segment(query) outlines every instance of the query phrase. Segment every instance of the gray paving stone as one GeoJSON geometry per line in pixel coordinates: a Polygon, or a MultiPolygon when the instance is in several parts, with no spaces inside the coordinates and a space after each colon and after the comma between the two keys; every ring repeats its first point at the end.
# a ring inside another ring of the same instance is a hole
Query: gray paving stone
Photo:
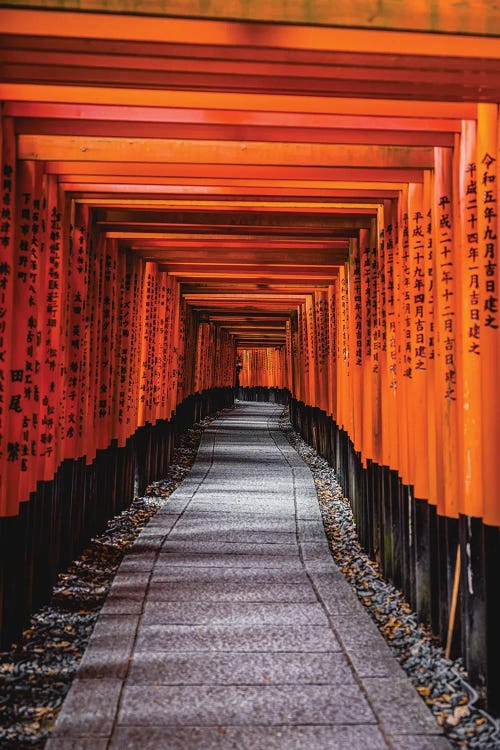
{"type": "Polygon", "coordinates": [[[51,737],[45,745],[45,750],[107,750],[108,740],[107,738],[89,737],[84,738],[72,737],[63,738],[51,737]]]}
{"type": "Polygon", "coordinates": [[[170,566],[204,567],[208,566],[238,568],[275,568],[283,570],[302,570],[302,565],[298,555],[247,554],[215,553],[217,552],[198,553],[166,552],[162,552],[162,557],[167,558],[170,566]]]}
{"type": "Polygon", "coordinates": [[[206,602],[275,602],[317,602],[314,591],[309,583],[299,584],[287,584],[244,581],[219,579],[212,581],[190,583],[187,579],[183,581],[174,581],[166,579],[154,579],[150,587],[150,597],[160,601],[177,601],[181,600],[197,602],[202,600],[206,602]]]}
{"type": "Polygon", "coordinates": [[[206,566],[200,565],[191,566],[187,565],[183,566],[170,564],[170,555],[160,555],[153,570],[152,580],[196,581],[197,583],[222,581],[248,583],[281,583],[287,585],[291,584],[304,583],[311,585],[307,572],[302,566],[296,566],[292,568],[280,566],[276,567],[259,566],[244,567],[218,566],[210,565],[206,566]]]}
{"type": "MultiPolygon", "coordinates": [[[[131,596],[127,595],[120,596],[119,594],[113,593],[108,595],[101,610],[101,614],[106,615],[121,615],[128,614],[132,615],[141,613],[143,606],[143,599],[133,594],[131,596]]],[[[143,596],[145,593],[143,590],[143,596]]]]}
{"type": "Polygon", "coordinates": [[[261,544],[250,542],[196,541],[188,541],[184,540],[176,541],[169,538],[163,545],[161,549],[162,554],[168,553],[197,554],[222,555],[227,554],[247,556],[248,555],[263,557],[283,556],[289,558],[296,558],[299,554],[299,549],[297,545],[275,543],[271,544],[261,544]]]}
{"type": "Polygon", "coordinates": [[[110,588],[110,594],[118,594],[122,596],[126,595],[128,596],[136,593],[143,598],[150,576],[150,571],[135,571],[131,572],[118,570],[114,578],[110,588]]]}
{"type": "Polygon", "coordinates": [[[77,677],[73,682],[72,686],[65,699],[63,709],[56,722],[54,729],[53,736],[92,738],[109,736],[112,730],[117,710],[123,680],[117,679],[81,679],[77,677]]]}
{"type": "Polygon", "coordinates": [[[381,725],[387,734],[408,735],[439,735],[443,732],[436,722],[432,714],[407,678],[398,679],[390,678],[364,678],[362,681],[371,705],[377,716],[381,725]]]}
{"type": "Polygon", "coordinates": [[[200,601],[160,602],[153,600],[148,600],[142,619],[142,624],[192,624],[196,625],[205,624],[228,625],[293,625],[328,626],[328,621],[323,609],[319,603],[303,604],[285,604],[277,602],[269,603],[238,603],[234,602],[218,603],[200,601]]]}
{"type": "Polygon", "coordinates": [[[270,685],[274,684],[295,685],[299,691],[302,684],[322,684],[333,685],[354,684],[354,677],[343,654],[336,652],[312,653],[275,653],[271,652],[249,653],[171,653],[146,651],[135,653],[128,677],[128,684],[192,685],[270,685]]]}
{"type": "Polygon", "coordinates": [[[368,724],[359,727],[338,725],[332,726],[318,725],[314,726],[263,726],[166,727],[118,727],[109,750],[180,750],[387,750],[387,745],[377,727],[368,724]]]}
{"type": "Polygon", "coordinates": [[[276,652],[299,651],[317,652],[332,651],[339,651],[340,647],[330,628],[319,626],[297,626],[293,627],[277,626],[234,626],[203,625],[199,626],[179,625],[140,625],[135,647],[136,651],[168,651],[173,652],[216,651],[253,652],[272,651],[276,652]]]}
{"type": "Polygon", "coordinates": [[[191,530],[201,528],[207,531],[220,531],[227,528],[248,530],[289,532],[295,534],[296,524],[293,514],[279,515],[262,514],[246,511],[237,512],[233,511],[213,511],[205,510],[197,511],[190,508],[188,514],[182,517],[176,525],[175,532],[179,532],[184,529],[191,530]]]}
{"type": "Polygon", "coordinates": [[[153,546],[149,544],[151,537],[149,537],[147,542],[136,548],[131,550],[124,558],[121,563],[119,569],[120,574],[146,571],[149,572],[153,566],[157,553],[161,548],[164,538],[153,546]]]}
{"type": "Polygon", "coordinates": [[[360,677],[390,677],[402,680],[406,679],[403,671],[374,623],[362,608],[356,608],[349,617],[343,615],[335,617],[334,622],[336,631],[356,671],[360,677]]]}
{"type": "Polygon", "coordinates": [[[323,523],[321,519],[309,520],[311,519],[299,519],[298,524],[298,538],[301,543],[308,542],[322,542],[326,539],[324,527],[323,523]]]}
{"type": "Polygon", "coordinates": [[[297,540],[295,531],[291,532],[287,531],[256,531],[251,529],[226,527],[225,529],[213,530],[208,530],[205,528],[188,528],[174,529],[168,538],[169,542],[176,542],[183,541],[187,542],[224,543],[241,543],[263,545],[290,545],[297,546],[297,540]]]}
{"type": "Polygon", "coordinates": [[[389,737],[390,745],[392,750],[452,750],[452,746],[445,737],[441,736],[419,735],[395,735],[389,737]]]}
{"type": "Polygon", "coordinates": [[[155,524],[155,526],[151,528],[147,526],[142,530],[134,542],[128,554],[137,552],[141,550],[148,551],[147,545],[151,545],[149,549],[152,551],[155,543],[161,544],[168,534],[169,528],[162,528],[159,524],[155,524]]]}
{"type": "Polygon", "coordinates": [[[101,613],[92,634],[78,671],[78,675],[81,679],[102,677],[109,678],[125,678],[127,672],[129,659],[133,647],[138,621],[138,615],[109,615],[105,613],[101,613]]]}
{"type": "Polygon", "coordinates": [[[201,725],[250,724],[270,725],[277,724],[366,724],[375,723],[375,718],[363,695],[356,685],[330,686],[318,685],[288,686],[160,686],[156,687],[127,685],[124,690],[117,725],[134,725],[141,724],[157,726],[187,724],[201,725]]]}

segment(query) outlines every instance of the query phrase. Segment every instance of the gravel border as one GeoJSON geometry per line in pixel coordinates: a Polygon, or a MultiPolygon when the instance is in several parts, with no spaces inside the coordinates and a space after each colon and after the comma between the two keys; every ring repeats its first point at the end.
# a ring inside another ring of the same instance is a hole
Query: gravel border
{"type": "Polygon", "coordinates": [[[34,614],[18,642],[7,651],[0,652],[0,750],[41,750],[50,735],[66,694],[70,687],[115,574],[123,557],[145,525],[164,504],[190,470],[194,462],[203,431],[219,415],[215,415],[197,423],[180,435],[166,478],[149,486],[144,496],[133,500],[129,508],[110,520],[105,531],[94,537],[78,559],[59,575],[49,603],[34,614]]]}
{"type": "Polygon", "coordinates": [[[460,659],[453,661],[445,658],[443,649],[427,627],[422,625],[401,592],[383,578],[378,565],[370,559],[361,546],[357,536],[355,523],[349,502],[344,496],[333,469],[291,426],[286,407],[280,421],[280,427],[289,441],[312,471],[326,533],[333,558],[363,604],[367,609],[406,673],[435,716],[451,744],[456,748],[468,748],[476,750],[500,750],[500,723],[476,705],[478,694],[467,681],[467,675],[460,659]]]}

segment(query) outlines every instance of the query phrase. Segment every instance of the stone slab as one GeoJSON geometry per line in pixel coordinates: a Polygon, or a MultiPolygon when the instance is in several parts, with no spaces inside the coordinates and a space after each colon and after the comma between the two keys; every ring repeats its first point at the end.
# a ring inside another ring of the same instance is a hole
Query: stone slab
{"type": "Polygon", "coordinates": [[[108,742],[108,738],[88,737],[84,738],[74,737],[69,737],[65,738],[59,737],[51,737],[45,745],[45,750],[107,750],[108,742]]]}
{"type": "Polygon", "coordinates": [[[121,679],[80,679],[76,677],[65,699],[63,709],[56,722],[54,729],[53,736],[81,738],[108,737],[112,731],[123,683],[121,679]]]}
{"type": "Polygon", "coordinates": [[[386,733],[401,735],[439,735],[443,732],[436,722],[432,714],[407,678],[397,679],[390,677],[383,678],[364,678],[362,682],[371,705],[386,733]]]}
{"type": "Polygon", "coordinates": [[[452,750],[452,746],[447,739],[443,736],[417,735],[394,735],[389,737],[391,750],[452,750]]]}
{"type": "Polygon", "coordinates": [[[246,556],[251,555],[265,558],[277,556],[288,558],[297,558],[299,554],[299,549],[297,544],[290,544],[272,543],[262,544],[250,542],[243,542],[209,541],[173,540],[168,538],[163,545],[161,549],[162,554],[172,554],[179,553],[185,555],[197,554],[220,555],[228,554],[246,556]]]}
{"type": "Polygon", "coordinates": [[[254,581],[228,580],[222,577],[216,580],[190,583],[188,579],[184,581],[164,579],[154,579],[150,587],[150,596],[159,601],[171,601],[176,602],[181,600],[197,602],[202,600],[206,602],[315,602],[317,601],[313,588],[308,583],[301,584],[291,583],[272,583],[261,582],[258,578],[254,581]]]}
{"type": "Polygon", "coordinates": [[[301,604],[281,603],[277,602],[267,603],[241,603],[235,602],[217,603],[202,601],[183,601],[161,602],[148,599],[141,622],[143,624],[184,624],[199,625],[203,624],[220,625],[253,626],[272,625],[315,626],[319,625],[328,626],[328,620],[320,603],[301,604]]]}
{"type": "Polygon", "coordinates": [[[253,583],[261,584],[270,583],[280,583],[285,585],[302,584],[311,585],[307,572],[302,566],[284,567],[260,567],[255,566],[247,567],[216,566],[212,565],[205,566],[201,565],[191,566],[171,565],[169,556],[163,555],[158,558],[151,577],[152,582],[163,581],[190,581],[198,583],[211,582],[237,582],[242,584],[253,583]]]}
{"type": "Polygon", "coordinates": [[[303,567],[297,555],[248,554],[220,553],[171,552],[164,551],[161,556],[167,560],[170,566],[177,566],[192,567],[199,566],[204,567],[208,566],[238,568],[277,568],[285,571],[290,570],[302,571],[303,567]]]}
{"type": "Polygon", "coordinates": [[[373,725],[364,725],[359,727],[338,725],[332,726],[319,725],[311,726],[227,726],[220,725],[215,727],[118,727],[109,750],[180,750],[387,750],[387,745],[377,727],[373,725]]]}
{"type": "Polygon", "coordinates": [[[302,684],[314,684],[341,685],[354,684],[353,674],[343,654],[336,652],[312,653],[308,652],[292,653],[255,652],[248,654],[239,652],[223,653],[171,653],[146,651],[136,652],[130,666],[127,684],[194,685],[296,685],[299,692],[302,684]]]}
{"type": "Polygon", "coordinates": [[[129,659],[133,646],[139,618],[135,615],[111,615],[101,612],[78,670],[78,675],[80,679],[95,678],[125,678],[128,668],[129,659]]]}
{"type": "Polygon", "coordinates": [[[229,724],[249,725],[298,724],[375,724],[375,718],[361,691],[354,685],[330,686],[319,685],[287,686],[159,686],[155,687],[127,685],[124,690],[117,725],[136,725],[140,723],[153,726],[186,725],[204,725],[217,726],[229,724]]]}
{"type": "Polygon", "coordinates": [[[295,531],[261,531],[244,528],[233,528],[227,527],[223,529],[209,528],[205,527],[199,528],[193,528],[188,525],[174,530],[168,536],[169,543],[182,541],[192,543],[199,543],[197,542],[222,544],[229,543],[239,543],[259,545],[297,546],[297,537],[295,531]]]}
{"type": "Polygon", "coordinates": [[[203,625],[199,626],[181,625],[140,625],[135,646],[136,651],[194,652],[198,651],[219,652],[229,651],[240,652],[261,652],[266,651],[287,652],[302,651],[313,652],[340,651],[340,645],[329,627],[315,626],[296,626],[292,627],[278,626],[245,626],[203,625]]]}

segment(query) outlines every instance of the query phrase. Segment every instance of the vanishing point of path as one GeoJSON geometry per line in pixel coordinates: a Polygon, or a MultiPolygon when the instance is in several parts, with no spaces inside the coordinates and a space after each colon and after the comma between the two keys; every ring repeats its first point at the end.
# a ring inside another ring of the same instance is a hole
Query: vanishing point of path
{"type": "Polygon", "coordinates": [[[206,429],[192,472],[142,532],[121,565],[46,750],[387,750],[446,750],[450,746],[330,556],[311,472],[278,429],[279,406],[242,403],[206,429]]]}

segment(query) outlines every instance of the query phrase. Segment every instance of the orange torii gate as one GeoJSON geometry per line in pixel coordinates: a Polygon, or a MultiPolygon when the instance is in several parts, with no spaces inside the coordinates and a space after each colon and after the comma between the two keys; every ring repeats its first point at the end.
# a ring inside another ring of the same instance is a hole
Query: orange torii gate
{"type": "Polygon", "coordinates": [[[293,422],[335,465],[353,505],[363,543],[437,633],[447,631],[458,546],[461,550],[461,623],[465,662],[478,685],[486,686],[491,706],[500,706],[500,669],[492,636],[499,623],[494,584],[499,561],[500,491],[497,464],[500,436],[497,212],[500,65],[498,12],[487,2],[460,5],[425,0],[374,11],[370,0],[353,5],[318,2],[305,19],[301,5],[253,3],[249,20],[239,3],[211,0],[192,18],[181,0],[149,1],[147,16],[137,6],[122,15],[120,0],[74,0],[86,13],[67,11],[73,0],[24,1],[22,10],[0,1],[2,218],[0,226],[0,460],[1,569],[4,641],[19,627],[40,593],[33,561],[47,558],[47,580],[63,560],[53,519],[65,518],[76,549],[88,531],[130,500],[137,465],[143,484],[165,470],[175,429],[232,400],[237,354],[242,359],[241,386],[287,389],[293,422]],[[13,606],[14,583],[31,579],[31,590],[13,606]]]}

